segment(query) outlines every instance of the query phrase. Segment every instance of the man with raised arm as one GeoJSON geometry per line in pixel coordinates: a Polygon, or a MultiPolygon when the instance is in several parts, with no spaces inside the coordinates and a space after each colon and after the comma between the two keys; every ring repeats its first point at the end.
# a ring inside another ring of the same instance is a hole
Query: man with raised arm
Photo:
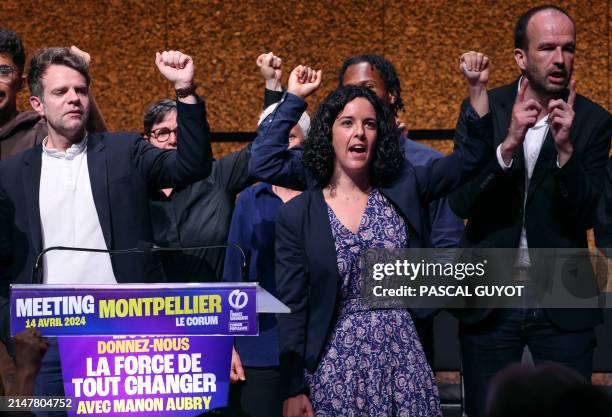
{"type": "MultiPolygon", "coordinates": [[[[535,298],[560,278],[535,272],[544,262],[533,255],[533,248],[587,248],[586,230],[593,226],[603,182],[612,133],[612,119],[606,110],[576,92],[576,82],[571,80],[576,46],[576,25],[567,12],[554,5],[532,8],[519,18],[516,26],[514,56],[522,75],[514,82],[489,92],[495,135],[496,156],[476,179],[465,185],[449,197],[450,205],[458,215],[468,220],[462,242],[462,246],[484,248],[515,248],[514,255],[500,261],[499,270],[508,272],[508,278],[525,286],[527,294],[523,308],[473,311],[463,317],[460,327],[460,334],[467,412],[470,417],[483,416],[488,387],[493,376],[512,362],[520,362],[525,344],[529,348],[536,363],[549,361],[562,363],[576,370],[590,382],[595,341],[594,326],[601,322],[601,312],[596,309],[545,309],[535,298]]],[[[462,141],[465,135],[465,103],[457,124],[455,140],[462,141]]],[[[586,260],[581,282],[593,277],[590,263],[586,260]]]]}
{"type": "MultiPolygon", "coordinates": [[[[150,207],[154,241],[158,246],[178,248],[221,245],[214,248],[168,251],[160,254],[160,259],[166,276],[170,282],[212,282],[222,280],[226,249],[222,247],[227,241],[231,218],[237,195],[244,189],[254,183],[248,171],[248,166],[251,155],[251,143],[240,150],[213,161],[211,175],[205,179],[184,187],[162,189],[154,192],[150,199],[150,207]]],[[[162,98],[150,105],[144,116],[144,137],[153,145],[161,149],[176,149],[178,143],[176,101],[162,98]]],[[[264,102],[277,102],[282,94],[280,81],[282,72],[280,59],[271,52],[258,56],[257,63],[265,83],[264,102]]],[[[255,116],[257,111],[253,109],[255,116]]]]}
{"type": "MultiPolygon", "coordinates": [[[[140,241],[152,241],[152,235],[148,205],[148,195],[151,190],[183,186],[207,177],[211,170],[210,132],[206,121],[204,105],[195,95],[194,66],[192,58],[178,51],[156,53],[155,62],[161,74],[173,85],[177,95],[177,134],[181,142],[177,150],[161,150],[151,145],[135,133],[115,133],[89,134],[85,127],[90,108],[89,91],[89,72],[83,59],[66,48],[46,48],[32,57],[28,79],[33,109],[46,120],[48,135],[41,144],[0,163],[0,261],[9,267],[9,278],[2,280],[3,296],[9,283],[82,284],[108,284],[164,280],[160,262],[150,253],[134,254],[111,257],[106,253],[56,251],[47,253],[42,260],[42,273],[33,277],[32,271],[37,255],[45,248],[53,246],[67,246],[114,250],[135,248],[140,241]]],[[[37,382],[37,394],[61,395],[60,367],[56,343],[51,343],[37,382]]]]}

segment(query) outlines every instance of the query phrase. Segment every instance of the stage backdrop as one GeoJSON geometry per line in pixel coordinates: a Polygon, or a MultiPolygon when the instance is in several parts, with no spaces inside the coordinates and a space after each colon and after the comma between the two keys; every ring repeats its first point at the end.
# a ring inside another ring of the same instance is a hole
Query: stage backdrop
{"type": "MultiPolygon", "coordinates": [[[[336,85],[338,68],[347,56],[367,52],[381,53],[396,65],[401,80],[406,108],[402,118],[410,129],[450,129],[454,127],[460,102],[467,92],[457,68],[459,54],[470,49],[482,51],[491,58],[493,67],[491,87],[512,81],[518,74],[513,57],[513,26],[519,14],[542,1],[476,0],[428,0],[424,1],[344,0],[305,2],[290,0],[166,0],[9,0],[1,3],[0,25],[16,30],[23,38],[28,54],[42,47],[75,44],[92,55],[93,90],[112,130],[142,130],[142,110],[155,99],[173,94],[154,66],[154,52],[166,49],[180,49],[195,57],[200,91],[207,101],[208,115],[213,130],[219,132],[253,132],[262,103],[262,82],[255,61],[258,54],[271,50],[283,58],[284,82],[294,65],[303,63],[322,68],[324,75],[323,86],[311,100],[311,110],[336,85]]],[[[578,35],[575,74],[579,91],[610,110],[612,68],[610,64],[612,3],[605,1],[573,0],[560,2],[577,21],[578,35]]],[[[244,145],[228,143],[215,145],[217,156],[244,145]]],[[[436,141],[435,146],[444,151],[450,150],[450,143],[436,141]]],[[[25,91],[19,101],[21,108],[30,108],[25,91]]]]}

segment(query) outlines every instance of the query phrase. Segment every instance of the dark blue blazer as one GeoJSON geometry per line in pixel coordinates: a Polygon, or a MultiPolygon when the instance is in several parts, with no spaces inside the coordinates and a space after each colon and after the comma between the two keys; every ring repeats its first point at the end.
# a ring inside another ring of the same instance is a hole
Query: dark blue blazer
{"type": "MultiPolygon", "coordinates": [[[[285,396],[293,396],[306,391],[303,375],[304,368],[314,370],[318,363],[328,334],[332,325],[338,286],[337,256],[326,207],[321,188],[314,181],[309,173],[311,188],[281,207],[276,225],[276,279],[279,299],[291,308],[291,313],[278,315],[280,342],[280,362],[283,384],[287,389],[285,396]]],[[[468,124],[468,139],[459,144],[452,155],[438,159],[425,166],[416,167],[407,162],[399,178],[391,184],[380,188],[381,193],[390,201],[407,223],[410,248],[430,247],[428,203],[443,196],[474,176],[483,162],[494,153],[489,140],[492,134],[491,119],[488,115],[480,119],[472,112],[468,124]]],[[[270,117],[260,125],[257,138],[253,146],[252,162],[257,152],[262,152],[261,157],[272,161],[282,155],[286,158],[291,158],[286,151],[286,136],[307,106],[305,102],[289,93],[270,117]]],[[[284,160],[272,165],[272,170],[281,178],[288,180],[304,174],[300,160],[284,160]]]]}
{"type": "MultiPolygon", "coordinates": [[[[159,149],[151,145],[135,133],[104,133],[88,135],[87,150],[88,168],[94,202],[106,244],[109,249],[127,249],[136,247],[140,241],[152,242],[152,234],[147,197],[151,191],[169,187],[184,186],[208,176],[211,170],[212,158],[210,143],[210,131],[206,120],[204,103],[189,105],[177,102],[179,147],[177,151],[159,149]]],[[[42,156],[42,146],[38,145],[0,163],[0,262],[7,269],[9,277],[3,277],[1,284],[5,292],[8,283],[31,283],[33,266],[37,255],[43,250],[40,219],[39,196],[42,156]]],[[[160,264],[153,254],[131,254],[111,256],[114,273],[119,283],[142,282],[155,282],[165,279],[160,264]]]]}

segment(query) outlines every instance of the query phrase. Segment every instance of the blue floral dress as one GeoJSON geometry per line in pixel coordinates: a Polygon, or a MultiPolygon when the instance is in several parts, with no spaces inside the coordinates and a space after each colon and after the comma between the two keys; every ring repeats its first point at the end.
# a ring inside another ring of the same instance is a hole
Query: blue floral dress
{"type": "Polygon", "coordinates": [[[306,372],[306,378],[310,391],[310,397],[316,416],[412,417],[441,416],[438,393],[433,374],[427,362],[413,323],[408,311],[399,309],[385,310],[370,310],[361,300],[361,273],[360,254],[370,248],[390,248],[407,247],[407,229],[403,220],[377,189],[372,189],[357,234],[352,233],[337,218],[329,206],[328,213],[335,242],[340,283],[334,327],[329,336],[319,365],[313,373],[306,372]]]}

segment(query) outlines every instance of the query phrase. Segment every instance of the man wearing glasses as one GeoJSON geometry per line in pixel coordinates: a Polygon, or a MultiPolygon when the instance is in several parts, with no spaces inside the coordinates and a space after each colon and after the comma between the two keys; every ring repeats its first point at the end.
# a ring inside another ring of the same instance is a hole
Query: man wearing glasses
{"type": "MultiPolygon", "coordinates": [[[[252,183],[248,173],[251,146],[248,145],[241,150],[214,161],[211,175],[206,179],[184,187],[163,189],[156,192],[149,202],[154,241],[158,245],[164,247],[182,247],[212,245],[222,245],[226,243],[230,220],[237,194],[252,183]]],[[[208,282],[221,280],[225,253],[224,247],[161,253],[159,257],[168,280],[172,282],[208,282]]],[[[176,101],[163,99],[153,103],[147,110],[144,117],[144,136],[154,146],[161,149],[177,149],[177,122],[176,101]]]]}
{"type": "MultiPolygon", "coordinates": [[[[251,153],[250,144],[240,150],[223,157],[213,162],[211,175],[206,179],[182,188],[158,190],[150,200],[149,204],[155,244],[165,247],[187,247],[223,244],[227,242],[229,228],[237,194],[254,182],[249,175],[248,169],[251,153]]],[[[180,251],[159,254],[167,280],[177,282],[207,282],[222,280],[225,254],[225,248],[180,251]]],[[[146,110],[144,117],[144,136],[153,145],[162,149],[173,149],[177,148],[176,123],[176,104],[173,100],[163,99],[155,102],[146,110]]],[[[265,83],[264,108],[280,99],[283,93],[281,87],[281,59],[271,52],[258,56],[257,63],[265,83]]]]}
{"type": "Polygon", "coordinates": [[[5,159],[14,154],[40,143],[47,134],[46,124],[34,110],[17,112],[17,94],[23,87],[25,83],[24,69],[25,57],[24,49],[20,39],[16,33],[0,27],[0,159],[5,159]]]}

